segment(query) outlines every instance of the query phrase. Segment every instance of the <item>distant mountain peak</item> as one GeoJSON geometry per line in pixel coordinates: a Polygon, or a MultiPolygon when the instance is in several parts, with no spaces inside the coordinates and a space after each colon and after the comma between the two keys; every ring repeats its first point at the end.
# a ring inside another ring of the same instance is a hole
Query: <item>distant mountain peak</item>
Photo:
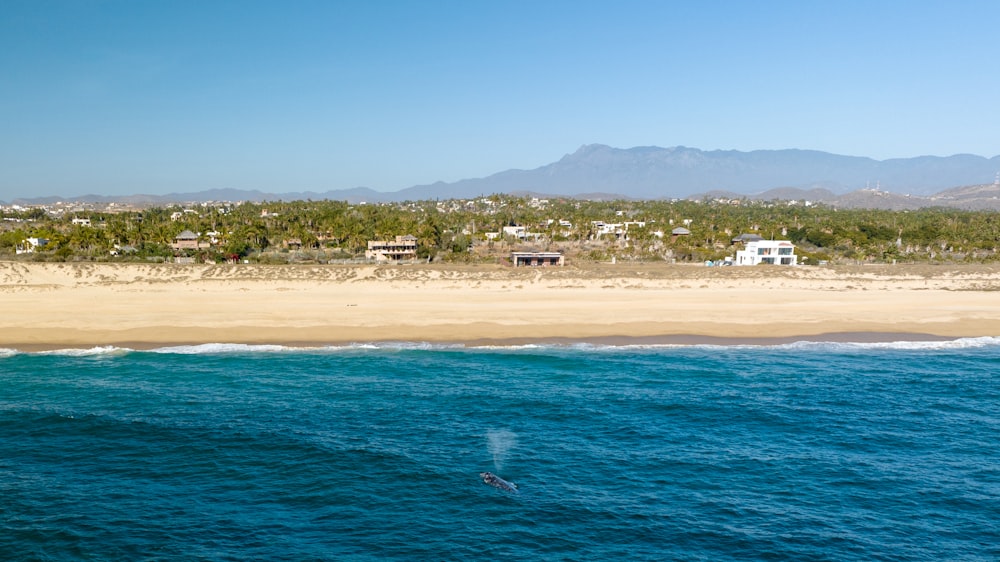
{"type": "Polygon", "coordinates": [[[475,197],[497,193],[543,193],[552,196],[574,196],[587,193],[616,194],[623,198],[640,199],[685,198],[697,193],[732,193],[749,196],[777,189],[808,190],[820,187],[832,194],[842,194],[862,189],[868,185],[880,185],[882,190],[903,195],[928,195],[957,186],[982,185],[993,181],[1000,166],[1000,156],[989,159],[967,154],[944,157],[928,156],[880,161],[865,157],[839,155],[813,150],[791,149],[743,151],[731,150],[704,150],[679,145],[671,147],[643,146],[616,148],[602,144],[585,144],[555,162],[529,170],[509,169],[486,177],[416,186],[392,193],[377,192],[364,188],[337,191],[276,194],[235,190],[216,190],[199,194],[176,193],[159,199],[176,201],[215,200],[340,199],[352,202],[371,202],[475,197]]]}

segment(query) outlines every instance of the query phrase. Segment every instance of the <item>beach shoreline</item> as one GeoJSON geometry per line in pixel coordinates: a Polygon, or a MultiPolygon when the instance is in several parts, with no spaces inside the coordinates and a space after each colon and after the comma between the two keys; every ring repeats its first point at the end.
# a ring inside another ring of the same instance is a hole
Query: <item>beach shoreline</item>
{"type": "Polygon", "coordinates": [[[592,264],[576,267],[516,268],[489,265],[283,266],[0,262],[0,348],[32,351],[109,346],[137,349],[216,343],[310,347],[407,342],[474,347],[536,344],[655,345],[768,345],[801,341],[861,342],[928,341],[1000,336],[1000,267],[986,266],[729,267],[725,268],[666,264],[592,264]]]}
{"type": "Polygon", "coordinates": [[[438,341],[403,340],[329,341],[171,341],[108,341],[97,343],[88,339],[68,339],[60,343],[26,343],[10,342],[0,345],[0,349],[29,353],[81,350],[117,349],[139,351],[162,350],[211,346],[273,347],[291,350],[330,349],[358,347],[428,346],[442,348],[471,349],[533,347],[572,347],[576,346],[617,347],[760,346],[772,346],[799,343],[852,343],[856,344],[938,342],[956,341],[965,338],[916,333],[849,332],[770,338],[741,338],[687,335],[672,335],[649,337],[614,336],[581,339],[559,338],[517,338],[438,341]]]}

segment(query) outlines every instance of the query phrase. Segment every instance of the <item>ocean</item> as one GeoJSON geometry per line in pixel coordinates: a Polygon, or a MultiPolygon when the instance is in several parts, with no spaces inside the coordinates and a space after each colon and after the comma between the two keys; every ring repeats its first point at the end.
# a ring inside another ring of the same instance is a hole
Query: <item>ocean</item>
{"type": "Polygon", "coordinates": [[[307,349],[219,344],[140,351],[112,348],[35,353],[0,351],[0,560],[1000,560],[1000,337],[943,342],[808,343],[768,346],[533,346],[473,348],[400,343],[307,349]],[[486,485],[479,474],[487,470],[517,485],[515,493],[486,485]]]}

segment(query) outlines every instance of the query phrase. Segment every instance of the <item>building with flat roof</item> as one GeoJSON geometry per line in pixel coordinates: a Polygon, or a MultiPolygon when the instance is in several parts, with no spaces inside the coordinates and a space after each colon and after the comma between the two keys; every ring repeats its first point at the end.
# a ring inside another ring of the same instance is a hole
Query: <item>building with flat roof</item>
{"type": "Polygon", "coordinates": [[[734,265],[738,266],[763,264],[782,265],[797,265],[797,257],[794,252],[796,247],[789,241],[757,240],[746,243],[744,250],[737,251],[734,265]]]}
{"type": "Polygon", "coordinates": [[[559,252],[512,252],[511,257],[511,261],[515,267],[522,266],[564,266],[564,256],[559,252]]]}
{"type": "Polygon", "coordinates": [[[38,249],[45,247],[49,243],[49,239],[43,238],[32,237],[25,239],[20,243],[15,246],[16,254],[22,254],[33,253],[38,249]]]}

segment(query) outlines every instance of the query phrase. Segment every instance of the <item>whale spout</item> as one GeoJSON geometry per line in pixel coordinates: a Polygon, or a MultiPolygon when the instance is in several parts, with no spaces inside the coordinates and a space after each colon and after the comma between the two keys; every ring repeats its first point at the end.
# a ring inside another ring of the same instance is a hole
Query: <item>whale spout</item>
{"type": "Polygon", "coordinates": [[[481,472],[480,475],[484,483],[504,491],[517,494],[518,492],[517,487],[514,483],[509,482],[490,472],[481,472]]]}

